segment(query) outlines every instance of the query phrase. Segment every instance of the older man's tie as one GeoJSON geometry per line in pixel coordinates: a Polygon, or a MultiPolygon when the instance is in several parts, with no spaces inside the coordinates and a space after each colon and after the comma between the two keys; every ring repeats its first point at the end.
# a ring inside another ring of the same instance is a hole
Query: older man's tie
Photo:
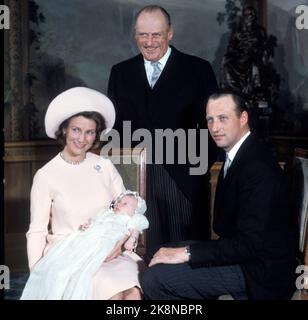
{"type": "Polygon", "coordinates": [[[153,71],[151,79],[151,87],[153,88],[161,73],[160,64],[161,63],[157,61],[155,62],[151,62],[151,64],[153,67],[153,71]]]}

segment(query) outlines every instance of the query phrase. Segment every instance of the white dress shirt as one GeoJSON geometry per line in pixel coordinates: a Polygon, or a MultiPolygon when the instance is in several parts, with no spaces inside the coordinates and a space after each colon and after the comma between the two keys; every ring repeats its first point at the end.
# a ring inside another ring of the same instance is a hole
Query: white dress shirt
{"type": "Polygon", "coordinates": [[[252,131],[248,131],[233,147],[230,151],[226,153],[226,159],[229,158],[230,160],[230,164],[229,162],[228,169],[231,166],[232,162],[236,155],[239,149],[243,142],[247,139],[251,132],[252,131]]]}
{"type": "MultiPolygon", "coordinates": [[[[151,61],[144,59],[144,63],[147,76],[148,81],[151,86],[152,73],[153,75],[154,68],[151,64],[152,61],[151,61]]],[[[158,60],[161,72],[162,72],[164,68],[171,53],[171,49],[169,46],[164,56],[159,60],[158,60]]]]}

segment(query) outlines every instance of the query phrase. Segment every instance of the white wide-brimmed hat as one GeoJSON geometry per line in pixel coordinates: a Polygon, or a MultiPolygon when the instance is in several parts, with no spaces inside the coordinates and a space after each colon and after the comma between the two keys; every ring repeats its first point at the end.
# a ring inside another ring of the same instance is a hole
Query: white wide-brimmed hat
{"type": "Polygon", "coordinates": [[[55,133],[59,128],[60,124],[67,119],[81,112],[91,111],[95,111],[99,113],[104,117],[106,126],[106,132],[111,130],[115,121],[115,110],[113,104],[109,98],[103,94],[95,90],[85,87],[74,87],[63,92],[54,98],[49,105],[45,117],[45,128],[47,136],[54,139],[56,138],[55,133]]]}

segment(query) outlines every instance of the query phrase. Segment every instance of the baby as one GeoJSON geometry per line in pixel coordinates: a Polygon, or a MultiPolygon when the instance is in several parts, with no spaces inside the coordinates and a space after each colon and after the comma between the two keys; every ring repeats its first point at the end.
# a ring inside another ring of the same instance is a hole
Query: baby
{"type": "Polygon", "coordinates": [[[130,235],[124,245],[125,249],[132,250],[136,249],[138,236],[144,229],[148,228],[149,223],[144,214],[146,210],[146,206],[145,201],[136,193],[129,190],[122,194],[111,204],[110,208],[100,213],[92,220],[80,226],[79,230],[72,233],[64,239],[53,246],[39,262],[34,267],[27,282],[21,297],[22,300],[47,300],[76,299],[80,300],[92,298],[92,291],[91,278],[112,250],[118,241],[122,240],[125,236],[130,235]]]}
{"type": "MultiPolygon", "coordinates": [[[[113,209],[112,210],[114,214],[126,214],[131,217],[134,215],[138,205],[138,199],[133,192],[129,191],[120,195],[116,200],[112,202],[109,209],[113,209]]],[[[130,228],[128,228],[128,232],[129,238],[124,244],[124,249],[132,251],[136,249],[139,234],[139,230],[130,228]]],[[[90,218],[87,223],[84,224],[79,227],[79,230],[84,231],[90,227],[93,220],[90,218]]],[[[136,219],[142,220],[147,219],[143,216],[137,216],[129,223],[128,227],[134,223],[136,219]]],[[[139,212],[141,208],[141,199],[139,207],[140,205],[139,212]]],[[[145,222],[145,224],[147,223],[149,222],[145,222]]]]}

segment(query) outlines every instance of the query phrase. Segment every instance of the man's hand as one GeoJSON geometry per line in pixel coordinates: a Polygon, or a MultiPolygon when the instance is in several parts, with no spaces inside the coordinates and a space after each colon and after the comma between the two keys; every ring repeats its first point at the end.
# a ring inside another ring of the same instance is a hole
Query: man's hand
{"type": "Polygon", "coordinates": [[[122,239],[118,241],[111,252],[107,257],[104,262],[108,262],[116,258],[122,253],[124,249],[123,250],[123,245],[127,240],[129,236],[127,235],[122,239]]]}
{"type": "Polygon", "coordinates": [[[186,247],[183,247],[179,248],[161,248],[157,251],[152,259],[149,264],[149,267],[159,263],[171,264],[175,264],[187,262],[188,260],[188,256],[185,250],[186,247]]]}

